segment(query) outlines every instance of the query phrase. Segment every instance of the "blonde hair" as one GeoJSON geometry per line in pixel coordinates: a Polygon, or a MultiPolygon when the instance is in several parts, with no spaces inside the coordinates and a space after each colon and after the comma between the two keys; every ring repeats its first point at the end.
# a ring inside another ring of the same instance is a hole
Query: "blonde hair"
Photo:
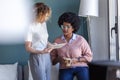
{"type": "Polygon", "coordinates": [[[46,16],[46,14],[48,14],[50,18],[51,14],[51,10],[48,6],[41,2],[38,2],[37,4],[36,2],[34,6],[35,18],[40,18],[38,17],[42,18],[46,16]]]}

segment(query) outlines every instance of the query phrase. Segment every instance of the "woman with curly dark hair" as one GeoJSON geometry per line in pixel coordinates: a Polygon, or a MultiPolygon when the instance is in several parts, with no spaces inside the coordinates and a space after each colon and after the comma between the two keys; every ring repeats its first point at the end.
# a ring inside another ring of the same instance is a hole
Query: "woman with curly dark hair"
{"type": "Polygon", "coordinates": [[[66,45],[61,48],[55,49],[51,52],[51,57],[53,65],[54,65],[59,62],[60,63],[59,76],[59,80],[73,80],[74,76],[78,77],[77,78],[77,80],[89,80],[89,74],[88,67],[87,63],[92,61],[92,52],[89,45],[85,39],[80,35],[79,35],[74,32],[77,32],[80,26],[80,21],[79,16],[74,13],[70,12],[66,12],[64,13],[59,17],[58,24],[61,29],[62,29],[63,35],[60,36],[56,38],[54,42],[58,44],[62,43],[66,43],[66,45]]]}

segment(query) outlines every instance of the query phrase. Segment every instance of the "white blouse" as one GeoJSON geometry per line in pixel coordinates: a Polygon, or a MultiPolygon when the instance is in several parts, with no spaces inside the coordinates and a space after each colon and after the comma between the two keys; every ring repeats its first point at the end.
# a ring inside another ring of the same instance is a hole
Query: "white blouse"
{"type": "Polygon", "coordinates": [[[26,41],[31,41],[32,43],[32,48],[36,49],[37,50],[42,50],[47,46],[48,40],[48,35],[46,23],[44,22],[45,23],[40,24],[42,23],[34,23],[30,25],[29,29],[27,34],[26,41]]]}

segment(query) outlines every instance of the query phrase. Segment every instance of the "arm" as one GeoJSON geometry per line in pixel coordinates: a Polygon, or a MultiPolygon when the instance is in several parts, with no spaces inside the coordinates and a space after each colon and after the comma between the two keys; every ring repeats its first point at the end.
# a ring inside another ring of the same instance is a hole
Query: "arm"
{"type": "Polygon", "coordinates": [[[93,54],[88,43],[87,42],[84,38],[80,39],[83,40],[80,42],[82,42],[80,46],[80,47],[82,51],[82,52],[81,56],[75,57],[77,58],[72,58],[72,62],[74,63],[83,62],[87,63],[92,61],[93,55],[93,54]]]}
{"type": "Polygon", "coordinates": [[[91,62],[93,57],[93,54],[91,50],[89,45],[85,39],[83,39],[82,50],[82,58],[81,56],[80,61],[82,61],[91,62]]]}
{"type": "Polygon", "coordinates": [[[37,54],[41,54],[48,53],[52,51],[52,48],[46,48],[43,50],[36,50],[31,47],[32,46],[32,42],[28,41],[25,42],[25,47],[27,52],[37,54]]]}
{"type": "Polygon", "coordinates": [[[52,52],[51,50],[50,56],[51,55],[52,64],[54,65],[58,63],[59,62],[58,58],[57,51],[55,48],[52,52]]]}

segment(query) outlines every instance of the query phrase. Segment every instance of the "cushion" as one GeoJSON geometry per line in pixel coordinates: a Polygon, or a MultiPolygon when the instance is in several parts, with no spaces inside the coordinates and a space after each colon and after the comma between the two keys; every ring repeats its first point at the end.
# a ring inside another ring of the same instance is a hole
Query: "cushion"
{"type": "Polygon", "coordinates": [[[23,77],[23,71],[22,73],[23,69],[22,71],[22,65],[18,65],[17,70],[18,76],[17,74],[18,80],[24,80],[22,79],[23,77]]]}
{"type": "Polygon", "coordinates": [[[29,80],[28,77],[29,73],[28,70],[29,72],[28,68],[28,64],[24,66],[23,69],[23,75],[24,73],[23,77],[24,75],[24,80],[29,80]]]}
{"type": "Polygon", "coordinates": [[[16,64],[4,64],[0,65],[0,80],[17,80],[17,67],[18,63],[14,63],[16,64]]]}
{"type": "Polygon", "coordinates": [[[33,78],[31,73],[30,64],[28,60],[28,68],[29,72],[28,70],[29,74],[28,77],[29,75],[28,80],[33,80],[33,78]]]}

